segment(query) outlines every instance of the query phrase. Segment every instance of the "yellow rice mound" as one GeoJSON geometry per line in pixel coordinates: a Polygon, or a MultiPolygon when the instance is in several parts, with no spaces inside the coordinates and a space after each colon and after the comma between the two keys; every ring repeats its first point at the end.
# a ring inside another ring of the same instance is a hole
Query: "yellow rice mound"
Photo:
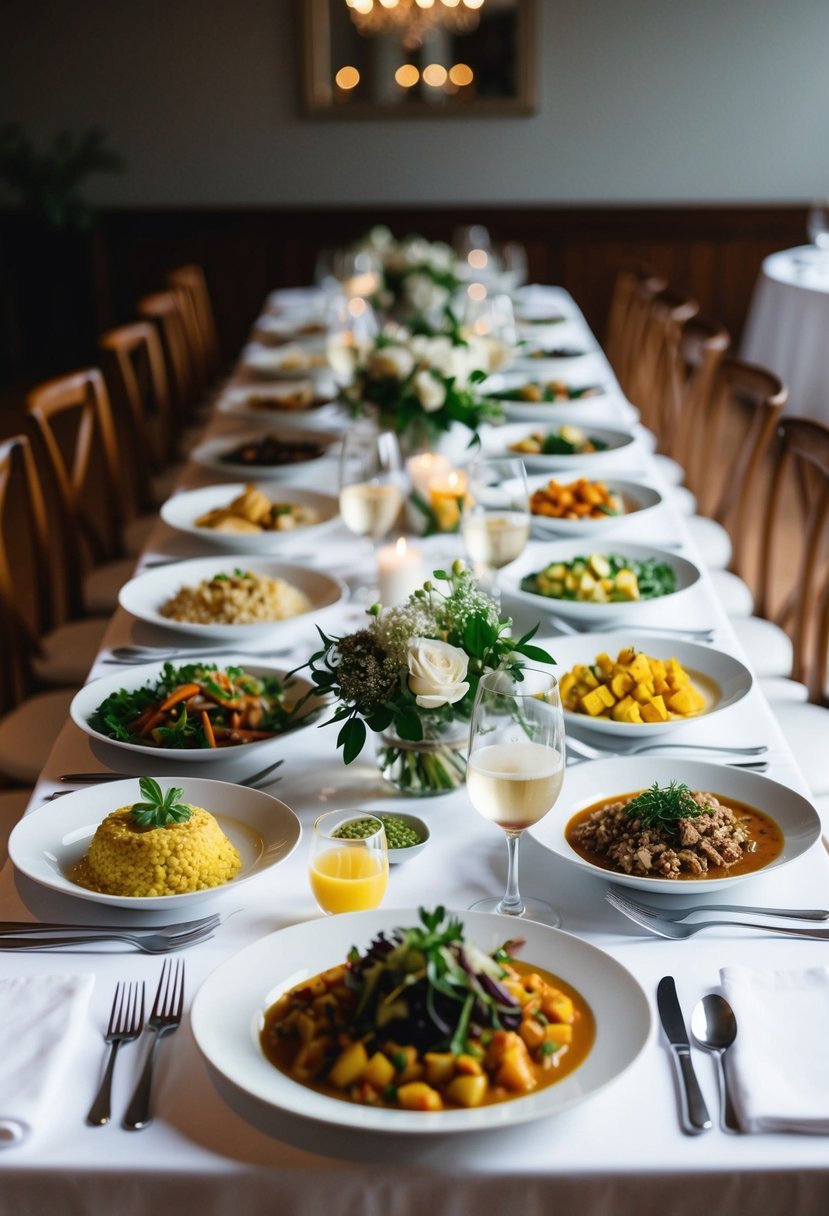
{"type": "Polygon", "coordinates": [[[131,897],[156,897],[208,889],[224,884],[237,874],[243,863],[239,853],[223,832],[215,818],[203,808],[191,806],[192,814],[186,822],[153,828],[139,827],[132,818],[130,805],[110,813],[98,827],[91,842],[87,856],[76,867],[71,877],[77,884],[101,893],[131,897]]]}

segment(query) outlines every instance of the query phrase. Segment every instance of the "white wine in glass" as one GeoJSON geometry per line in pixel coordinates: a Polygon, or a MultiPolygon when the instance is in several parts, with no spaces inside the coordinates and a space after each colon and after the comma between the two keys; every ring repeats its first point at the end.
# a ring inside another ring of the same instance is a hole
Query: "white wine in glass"
{"type": "Polygon", "coordinates": [[[488,673],[480,680],[471,722],[467,777],[467,789],[474,808],[486,819],[498,825],[506,834],[508,849],[508,876],[505,894],[500,900],[492,898],[473,904],[474,909],[518,916],[553,925],[561,924],[558,912],[543,900],[521,897],[518,880],[518,848],[522,833],[546,815],[557,801],[564,778],[565,753],[563,716],[556,678],[541,669],[524,667],[521,679],[505,670],[488,673]]]}
{"type": "Polygon", "coordinates": [[[340,465],[340,484],[339,501],[341,514],[346,527],[354,534],[377,543],[385,537],[395,522],[404,501],[404,474],[398,441],[393,432],[380,430],[372,419],[362,419],[353,425],[344,437],[340,465]]]}
{"type": "Polygon", "coordinates": [[[462,517],[462,532],[467,553],[481,582],[490,586],[496,582],[495,572],[512,562],[523,552],[529,538],[531,522],[527,479],[523,460],[512,458],[479,458],[469,467],[468,498],[462,517]]]}

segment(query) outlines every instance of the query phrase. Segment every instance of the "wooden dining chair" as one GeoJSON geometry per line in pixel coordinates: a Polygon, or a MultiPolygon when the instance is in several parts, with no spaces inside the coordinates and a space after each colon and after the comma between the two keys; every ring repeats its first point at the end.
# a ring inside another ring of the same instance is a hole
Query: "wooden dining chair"
{"type": "Polygon", "coordinates": [[[664,425],[666,455],[681,463],[685,473],[685,482],[701,504],[703,500],[703,485],[710,463],[707,458],[705,437],[708,417],[714,395],[714,384],[718,369],[730,345],[730,335],[725,326],[712,318],[696,315],[685,322],[681,329],[675,365],[676,384],[665,406],[664,425]]]}
{"type": "MultiPolygon", "coordinates": [[[[43,767],[56,736],[66,720],[70,701],[77,686],[82,682],[100,646],[107,619],[68,620],[65,614],[65,597],[56,593],[55,581],[61,568],[50,557],[63,558],[63,553],[55,553],[53,521],[48,511],[29,438],[22,433],[0,443],[0,774],[8,780],[24,785],[33,785],[43,767]],[[43,684],[71,685],[43,691],[43,684]]],[[[4,793],[0,799],[9,815],[22,808],[20,796],[13,800],[4,793]]],[[[0,804],[0,819],[8,819],[0,804]]]]}
{"type": "Polygon", "coordinates": [[[192,311],[197,323],[197,338],[200,348],[200,356],[204,366],[207,384],[212,383],[222,372],[222,357],[211,299],[203,268],[195,263],[175,268],[168,274],[167,281],[170,288],[184,293],[189,299],[192,311]]]}
{"type": "MultiPolygon", "coordinates": [[[[678,380],[677,371],[681,335],[684,324],[699,312],[699,306],[693,298],[670,287],[655,292],[651,283],[641,283],[637,292],[640,313],[639,333],[636,339],[638,351],[631,375],[630,399],[640,410],[642,423],[655,434],[658,449],[663,450],[667,440],[666,429],[672,424],[678,408],[675,398],[678,380]]],[[[672,483],[682,479],[683,470],[679,469],[672,483]]]]}
{"type": "Polygon", "coordinates": [[[617,273],[614,283],[607,325],[605,351],[620,385],[627,395],[631,374],[637,351],[637,341],[642,331],[644,301],[668,287],[667,280],[649,265],[637,261],[622,266],[617,273]],[[644,286],[644,292],[639,291],[644,286]]]}
{"type": "Polygon", "coordinates": [[[176,431],[162,346],[157,328],[150,321],[138,321],[106,332],[99,339],[102,369],[108,386],[117,426],[120,420],[122,434],[132,453],[131,466],[134,513],[151,512],[157,504],[158,497],[153,484],[177,458],[176,431]]]}
{"type": "Polygon", "coordinates": [[[117,606],[119,588],[129,579],[135,562],[125,556],[123,532],[122,474],[109,399],[101,371],[92,367],[54,379],[34,388],[27,396],[28,415],[38,435],[48,472],[49,484],[56,501],[58,521],[69,568],[66,584],[69,615],[77,617],[85,613],[110,612],[117,606]]]}
{"type": "Polygon", "coordinates": [[[173,409],[177,442],[194,415],[198,401],[197,378],[193,363],[193,354],[189,346],[186,327],[179,295],[171,290],[146,296],[138,301],[137,308],[138,317],[154,324],[157,328],[164,356],[173,409]]]}

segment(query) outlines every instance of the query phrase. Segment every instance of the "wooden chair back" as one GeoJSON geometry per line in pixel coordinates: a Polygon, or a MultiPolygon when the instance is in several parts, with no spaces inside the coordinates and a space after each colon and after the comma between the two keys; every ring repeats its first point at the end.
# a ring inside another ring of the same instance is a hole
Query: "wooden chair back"
{"type": "Polygon", "coordinates": [[[632,369],[630,398],[640,410],[643,423],[655,432],[661,450],[670,439],[670,429],[680,409],[676,397],[678,382],[679,347],[683,325],[700,311],[697,302],[689,296],[670,288],[655,293],[648,284],[641,284],[638,293],[639,299],[637,307],[641,310],[640,332],[636,338],[638,352],[632,369]]]}
{"type": "Polygon", "coordinates": [[[29,438],[21,433],[0,443],[0,713],[6,713],[31,692],[34,684],[30,663],[31,656],[37,652],[39,635],[53,626],[55,611],[49,577],[48,527],[46,507],[29,438]]]}
{"type": "Polygon", "coordinates": [[[116,437],[108,395],[102,374],[98,369],[90,368],[56,378],[33,389],[27,396],[28,414],[38,434],[45,457],[50,485],[54,487],[58,509],[56,523],[61,529],[67,569],[66,582],[69,616],[83,615],[82,576],[88,565],[123,556],[121,482],[116,437]]]}
{"type": "Polygon", "coordinates": [[[151,511],[154,505],[150,484],[150,474],[159,472],[176,458],[175,430],[163,352],[157,328],[148,321],[140,321],[105,332],[99,339],[103,369],[109,388],[116,421],[120,421],[132,456],[130,463],[133,474],[132,497],[136,507],[135,514],[151,511]]]}
{"type": "Polygon", "coordinates": [[[714,382],[722,360],[730,344],[730,335],[725,327],[713,319],[698,315],[684,323],[680,336],[676,372],[679,382],[670,399],[677,412],[673,418],[666,418],[666,452],[682,464],[686,474],[685,482],[702,503],[705,479],[709,469],[705,438],[708,417],[714,395],[714,382]]]}
{"type": "Polygon", "coordinates": [[[138,301],[137,310],[139,317],[156,325],[162,346],[175,414],[177,433],[181,431],[187,418],[191,415],[197,400],[197,384],[180,301],[176,292],[166,291],[144,297],[138,301]]]}
{"type": "Polygon", "coordinates": [[[222,361],[214,313],[204,272],[201,266],[193,263],[175,269],[168,274],[167,281],[171,289],[184,293],[190,301],[191,310],[196,322],[196,340],[200,349],[200,358],[205,369],[206,384],[210,384],[220,373],[222,361]]]}
{"type": "Polygon", "coordinates": [[[786,532],[786,547],[791,546],[791,533],[800,534],[802,541],[796,577],[787,597],[774,610],[773,618],[781,625],[789,624],[794,650],[792,678],[808,685],[810,702],[829,706],[827,687],[827,660],[829,656],[829,427],[813,419],[786,417],[779,421],[776,433],[775,463],[769,490],[762,548],[761,610],[768,617],[773,609],[772,597],[779,588],[778,555],[775,548],[785,508],[784,489],[788,483],[793,493],[789,497],[799,508],[799,526],[793,529],[789,517],[786,532]]]}
{"type": "Polygon", "coordinates": [[[647,302],[667,286],[667,280],[646,263],[631,263],[619,269],[614,282],[607,327],[606,352],[622,389],[628,397],[636,359],[638,341],[642,333],[647,302]]]}

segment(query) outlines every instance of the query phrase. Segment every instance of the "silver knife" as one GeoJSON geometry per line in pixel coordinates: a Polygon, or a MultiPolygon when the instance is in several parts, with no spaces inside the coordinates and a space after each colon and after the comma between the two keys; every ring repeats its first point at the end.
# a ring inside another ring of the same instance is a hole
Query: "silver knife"
{"type": "Polygon", "coordinates": [[[682,1098],[681,1121],[683,1128],[688,1134],[698,1134],[711,1128],[713,1124],[693,1069],[690,1051],[690,1043],[678,999],[674,978],[668,975],[660,980],[657,990],[657,1004],[663,1028],[671,1046],[679,1080],[682,1098]]]}

